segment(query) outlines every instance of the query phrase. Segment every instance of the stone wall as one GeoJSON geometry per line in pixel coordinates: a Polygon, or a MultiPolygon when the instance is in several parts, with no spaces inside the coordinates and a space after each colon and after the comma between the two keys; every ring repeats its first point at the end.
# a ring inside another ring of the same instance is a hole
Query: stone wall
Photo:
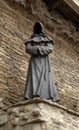
{"type": "Polygon", "coordinates": [[[68,110],[64,107],[55,103],[54,103],[51,101],[44,100],[37,98],[39,99],[35,99],[18,103],[18,104],[11,106],[6,109],[3,109],[0,114],[0,130],[32,130],[64,130],[79,130],[79,113],[73,112],[75,111],[68,110]]]}
{"type": "Polygon", "coordinates": [[[70,21],[68,21],[56,12],[54,11],[50,13],[49,13],[45,4],[41,1],[34,2],[28,3],[27,0],[25,5],[24,5],[18,2],[18,3],[12,0],[1,0],[0,3],[0,95],[3,99],[3,103],[7,105],[10,105],[11,103],[15,103],[23,100],[23,96],[25,84],[28,65],[29,57],[29,55],[25,53],[25,48],[24,44],[25,40],[29,37],[32,32],[32,27],[35,21],[39,20],[43,23],[45,28],[45,32],[52,37],[55,43],[54,50],[50,57],[51,57],[51,61],[52,67],[54,74],[55,79],[55,83],[59,92],[60,97],[61,99],[59,103],[67,107],[76,111],[79,111],[79,43],[79,32],[77,32],[75,27],[74,27],[70,21]]]}

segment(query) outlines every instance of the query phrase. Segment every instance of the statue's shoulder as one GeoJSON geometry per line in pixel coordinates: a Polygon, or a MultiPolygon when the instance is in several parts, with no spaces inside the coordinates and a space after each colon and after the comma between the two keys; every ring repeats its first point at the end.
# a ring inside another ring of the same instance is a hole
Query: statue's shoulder
{"type": "Polygon", "coordinates": [[[27,45],[27,43],[31,43],[29,44],[34,43],[48,43],[46,44],[52,43],[53,46],[54,44],[53,39],[51,37],[44,33],[39,33],[41,34],[33,34],[26,40],[24,44],[27,45]]]}
{"type": "Polygon", "coordinates": [[[46,38],[48,42],[48,43],[52,43],[54,46],[54,41],[53,40],[50,36],[44,33],[44,35],[46,38]]]}

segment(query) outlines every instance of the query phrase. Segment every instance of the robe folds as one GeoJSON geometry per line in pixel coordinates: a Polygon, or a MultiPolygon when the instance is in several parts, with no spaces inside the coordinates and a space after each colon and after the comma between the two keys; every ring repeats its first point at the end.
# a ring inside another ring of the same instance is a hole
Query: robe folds
{"type": "Polygon", "coordinates": [[[53,101],[57,101],[59,100],[59,96],[55,85],[54,83],[52,71],[49,57],[49,54],[52,53],[54,43],[53,45],[53,43],[52,39],[47,36],[46,35],[42,33],[43,34],[34,34],[27,40],[25,44],[26,48],[26,52],[30,54],[31,56],[30,58],[28,70],[26,84],[25,89],[24,96],[26,99],[30,99],[34,97],[39,97],[47,99],[53,99],[53,101]]]}

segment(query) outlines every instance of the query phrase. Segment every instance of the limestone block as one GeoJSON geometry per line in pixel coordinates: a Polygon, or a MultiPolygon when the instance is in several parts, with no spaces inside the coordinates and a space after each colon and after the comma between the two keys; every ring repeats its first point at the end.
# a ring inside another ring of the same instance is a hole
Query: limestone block
{"type": "Polygon", "coordinates": [[[0,126],[1,126],[5,125],[8,121],[8,119],[7,115],[0,115],[0,126]]]}
{"type": "Polygon", "coordinates": [[[18,118],[14,118],[10,120],[10,124],[14,127],[18,125],[19,118],[18,120],[18,118]]]}

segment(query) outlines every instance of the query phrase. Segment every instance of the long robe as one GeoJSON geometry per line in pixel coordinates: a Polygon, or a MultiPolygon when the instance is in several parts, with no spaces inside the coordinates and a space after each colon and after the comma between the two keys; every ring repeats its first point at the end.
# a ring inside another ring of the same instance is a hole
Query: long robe
{"type": "Polygon", "coordinates": [[[53,76],[52,72],[51,67],[49,56],[50,53],[52,53],[53,47],[53,43],[51,39],[41,34],[39,35],[34,35],[30,37],[32,38],[28,38],[30,39],[25,43],[26,47],[26,52],[30,54],[31,56],[29,63],[27,78],[26,83],[25,91],[24,96],[26,99],[30,99],[34,97],[39,97],[47,99],[53,99],[53,101],[58,101],[59,99],[58,93],[53,80],[53,76]]]}

